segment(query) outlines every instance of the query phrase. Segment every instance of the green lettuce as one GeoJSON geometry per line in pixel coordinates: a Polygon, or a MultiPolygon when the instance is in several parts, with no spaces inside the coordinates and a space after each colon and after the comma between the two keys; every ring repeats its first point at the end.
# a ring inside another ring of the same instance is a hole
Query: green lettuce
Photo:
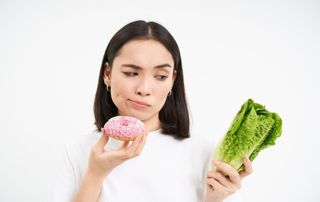
{"type": "Polygon", "coordinates": [[[243,170],[243,160],[244,156],[248,156],[251,161],[255,159],[260,151],[270,146],[275,144],[276,139],[281,136],[282,130],[282,120],[277,113],[267,111],[263,105],[256,103],[251,99],[248,99],[241,107],[241,108],[233,120],[229,129],[217,148],[213,158],[227,163],[237,170],[239,171],[243,170]]]}

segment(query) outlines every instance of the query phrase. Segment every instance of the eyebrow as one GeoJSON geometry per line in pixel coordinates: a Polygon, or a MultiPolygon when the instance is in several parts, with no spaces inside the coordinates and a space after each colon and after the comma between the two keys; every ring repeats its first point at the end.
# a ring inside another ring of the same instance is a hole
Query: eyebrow
{"type": "MultiPolygon", "coordinates": [[[[142,69],[142,67],[137,65],[131,64],[123,64],[120,66],[127,67],[128,67],[136,69],[142,69]]],[[[165,64],[161,64],[154,67],[157,68],[163,68],[167,67],[171,68],[171,65],[170,65],[166,63],[165,64]]]]}

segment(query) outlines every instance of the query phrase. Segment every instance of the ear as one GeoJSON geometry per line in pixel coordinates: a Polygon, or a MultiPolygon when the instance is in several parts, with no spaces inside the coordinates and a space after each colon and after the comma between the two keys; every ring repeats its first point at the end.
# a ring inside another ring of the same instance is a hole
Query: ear
{"type": "Polygon", "coordinates": [[[111,76],[111,68],[108,62],[106,64],[105,62],[104,72],[103,79],[105,84],[109,86],[110,86],[111,76]]]}
{"type": "Polygon", "coordinates": [[[177,71],[175,69],[173,72],[172,82],[173,80],[172,84],[172,88],[173,86],[177,75],[177,71]]]}

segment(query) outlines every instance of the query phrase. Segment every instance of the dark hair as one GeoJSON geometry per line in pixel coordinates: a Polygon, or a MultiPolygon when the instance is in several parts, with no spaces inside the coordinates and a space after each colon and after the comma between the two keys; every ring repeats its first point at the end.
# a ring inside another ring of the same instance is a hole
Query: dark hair
{"type": "Polygon", "coordinates": [[[161,123],[162,133],[173,136],[178,139],[182,139],[190,137],[189,130],[190,123],[188,110],[185,93],[183,74],[180,52],[177,43],[169,32],[161,25],[155,22],[147,22],[138,20],[130,23],[121,28],[111,39],[104,54],[101,66],[97,89],[95,97],[94,106],[95,124],[99,132],[107,120],[118,115],[118,110],[112,101],[110,93],[106,90],[106,86],[103,78],[107,62],[111,68],[114,60],[122,46],[130,40],[139,39],[152,39],[157,41],[164,45],[171,54],[174,61],[174,69],[176,72],[176,78],[173,86],[171,95],[167,97],[165,104],[159,113],[159,118],[161,123]]]}

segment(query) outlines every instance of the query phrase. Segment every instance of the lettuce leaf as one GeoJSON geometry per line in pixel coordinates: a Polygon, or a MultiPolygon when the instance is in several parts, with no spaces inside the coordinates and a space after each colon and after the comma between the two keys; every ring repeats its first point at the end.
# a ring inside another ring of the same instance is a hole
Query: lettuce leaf
{"type": "Polygon", "coordinates": [[[265,149],[270,146],[275,144],[276,139],[281,136],[282,130],[282,120],[277,113],[267,111],[265,107],[259,103],[255,103],[252,99],[248,99],[241,107],[233,120],[229,129],[224,137],[218,146],[214,154],[214,159],[216,159],[227,163],[237,170],[239,171],[243,170],[243,157],[247,155],[252,162],[255,159],[261,150],[265,149]]]}

